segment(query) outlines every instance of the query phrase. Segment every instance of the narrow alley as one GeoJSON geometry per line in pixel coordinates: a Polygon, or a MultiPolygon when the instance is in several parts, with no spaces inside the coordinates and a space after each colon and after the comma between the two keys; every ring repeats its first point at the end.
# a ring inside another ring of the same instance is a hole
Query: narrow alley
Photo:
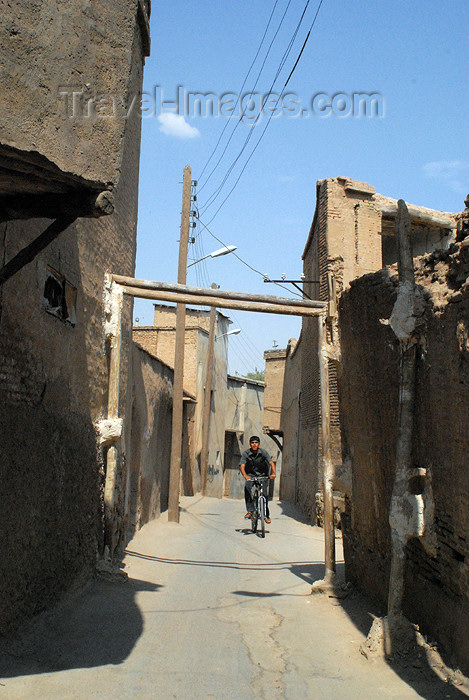
{"type": "MultiPolygon", "coordinates": [[[[254,698],[303,700],[400,698],[463,698],[464,690],[445,683],[429,669],[410,664],[395,671],[382,660],[367,660],[359,651],[372,623],[372,607],[353,591],[344,600],[323,595],[310,596],[311,583],[323,575],[323,531],[303,523],[293,507],[274,501],[271,505],[272,520],[264,540],[252,533],[244,517],[243,501],[194,497],[181,499],[181,524],[168,523],[165,514],[143,527],[128,545],[122,567],[129,577],[115,575],[103,576],[50,611],[42,614],[18,637],[3,646],[0,667],[0,698],[177,698],[254,698]]],[[[343,575],[343,563],[338,563],[339,576],[343,575]]],[[[343,562],[338,540],[338,562],[343,562]]]]}

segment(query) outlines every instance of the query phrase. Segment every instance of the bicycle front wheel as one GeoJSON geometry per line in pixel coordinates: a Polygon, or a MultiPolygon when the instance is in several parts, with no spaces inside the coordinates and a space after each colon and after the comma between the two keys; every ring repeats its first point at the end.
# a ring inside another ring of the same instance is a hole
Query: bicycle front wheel
{"type": "Polygon", "coordinates": [[[260,528],[260,533],[262,538],[266,537],[265,536],[265,516],[266,504],[265,499],[266,498],[262,497],[259,500],[259,506],[260,528]]]}

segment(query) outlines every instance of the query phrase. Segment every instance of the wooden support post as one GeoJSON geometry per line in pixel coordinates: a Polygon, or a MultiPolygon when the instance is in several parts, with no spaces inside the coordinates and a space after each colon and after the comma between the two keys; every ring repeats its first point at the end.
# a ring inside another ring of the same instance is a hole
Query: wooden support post
{"type": "Polygon", "coordinates": [[[319,331],[319,357],[320,379],[321,409],[322,462],[323,482],[324,516],[325,558],[325,568],[324,583],[332,584],[336,572],[334,515],[333,504],[333,468],[331,452],[330,429],[330,402],[329,379],[329,360],[327,350],[326,320],[324,315],[318,319],[319,331]]]}
{"type": "MultiPolygon", "coordinates": [[[[202,424],[202,440],[201,463],[201,486],[202,494],[206,495],[207,476],[208,472],[209,444],[210,430],[211,404],[213,378],[214,354],[216,319],[217,311],[213,305],[210,309],[207,365],[205,385],[202,424]]],[[[212,289],[216,289],[217,285],[213,282],[212,289]]]]}
{"type": "MultiPolygon", "coordinates": [[[[111,284],[110,297],[110,305],[111,313],[110,326],[112,330],[110,337],[110,356],[107,413],[108,420],[117,419],[119,410],[120,365],[121,353],[123,293],[117,284],[111,284]]],[[[108,548],[111,558],[117,544],[115,528],[115,515],[114,511],[115,501],[115,486],[117,473],[118,449],[116,445],[112,445],[108,449],[106,456],[106,473],[104,493],[105,528],[105,544],[108,548]]]]}
{"type": "MultiPolygon", "coordinates": [[[[398,431],[396,446],[396,467],[391,504],[390,517],[392,552],[388,599],[388,616],[397,616],[401,615],[404,586],[405,560],[405,545],[412,529],[406,521],[405,515],[407,502],[412,498],[408,491],[408,473],[412,465],[412,449],[417,345],[411,329],[413,325],[409,325],[408,337],[400,336],[398,431]]],[[[398,302],[400,294],[407,301],[409,318],[412,319],[413,310],[412,306],[415,296],[415,282],[411,241],[411,223],[409,214],[404,200],[399,200],[396,224],[399,281],[398,302]]]]}
{"type": "MultiPolygon", "coordinates": [[[[186,308],[184,303],[178,301],[176,313],[176,327],[174,373],[172,426],[171,453],[168,506],[168,521],[173,522],[179,522],[180,471],[181,467],[182,439],[183,405],[184,357],[185,331],[185,322],[186,308]]],[[[184,285],[186,284],[191,195],[191,168],[187,165],[184,170],[179,253],[178,268],[178,283],[184,285]]]]}

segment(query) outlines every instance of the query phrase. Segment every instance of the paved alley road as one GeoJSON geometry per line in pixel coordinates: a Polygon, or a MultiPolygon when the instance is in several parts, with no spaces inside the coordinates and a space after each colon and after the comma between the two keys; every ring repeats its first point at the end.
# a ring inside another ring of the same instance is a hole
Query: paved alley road
{"type": "Polygon", "coordinates": [[[249,531],[242,502],[197,497],[181,499],[181,524],[167,524],[165,515],[144,527],[129,545],[124,563],[130,579],[124,583],[100,580],[37,620],[21,638],[12,642],[2,656],[0,698],[74,698],[210,699],[247,698],[304,700],[355,699],[359,700],[463,697],[461,693],[436,679],[430,683],[412,673],[398,675],[382,661],[368,661],[358,652],[372,621],[365,602],[355,595],[345,601],[310,594],[311,583],[323,575],[323,531],[307,525],[284,512],[280,503],[272,503],[272,521],[264,540],[249,531]]]}

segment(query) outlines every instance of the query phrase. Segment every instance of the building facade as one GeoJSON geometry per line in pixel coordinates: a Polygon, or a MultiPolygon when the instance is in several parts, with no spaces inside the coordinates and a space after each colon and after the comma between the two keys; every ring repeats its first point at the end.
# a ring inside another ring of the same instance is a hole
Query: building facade
{"type": "MultiPolygon", "coordinates": [[[[394,229],[398,201],[377,193],[372,185],[340,177],[317,182],[316,210],[303,255],[304,291],[310,298],[328,302],[328,341],[340,354],[340,343],[337,325],[337,304],[343,291],[350,286],[351,281],[396,262],[397,250],[394,229]]],[[[301,338],[301,402],[299,448],[299,470],[297,478],[297,499],[303,510],[315,521],[320,514],[321,498],[317,495],[321,489],[320,453],[321,449],[318,344],[318,319],[303,319],[301,338]]],[[[409,204],[414,255],[439,249],[447,249],[455,237],[456,222],[453,215],[409,204]]],[[[350,482],[344,471],[350,463],[348,446],[342,441],[340,420],[337,363],[331,360],[329,364],[331,413],[331,441],[333,462],[343,484],[350,482]]]]}
{"type": "MultiPolygon", "coordinates": [[[[88,578],[104,548],[103,491],[106,447],[98,427],[107,410],[108,348],[105,336],[104,288],[106,271],[134,275],[141,118],[139,108],[129,112],[130,104],[140,99],[144,58],[149,49],[148,5],[134,0],[101,1],[92,5],[26,2],[2,7],[2,66],[0,85],[5,102],[0,119],[0,251],[2,264],[0,296],[0,477],[2,484],[1,528],[4,535],[0,582],[0,625],[3,632],[51,604],[71,585],[88,578]],[[116,112],[106,118],[115,98],[116,112]]],[[[114,513],[115,541],[123,539],[126,526],[128,500],[124,453],[118,459],[120,492],[114,513]]],[[[130,331],[124,333],[122,378],[129,376],[130,331]]],[[[125,306],[125,319],[130,330],[131,302],[125,306]]],[[[122,407],[129,402],[123,381],[122,407]]]]}

